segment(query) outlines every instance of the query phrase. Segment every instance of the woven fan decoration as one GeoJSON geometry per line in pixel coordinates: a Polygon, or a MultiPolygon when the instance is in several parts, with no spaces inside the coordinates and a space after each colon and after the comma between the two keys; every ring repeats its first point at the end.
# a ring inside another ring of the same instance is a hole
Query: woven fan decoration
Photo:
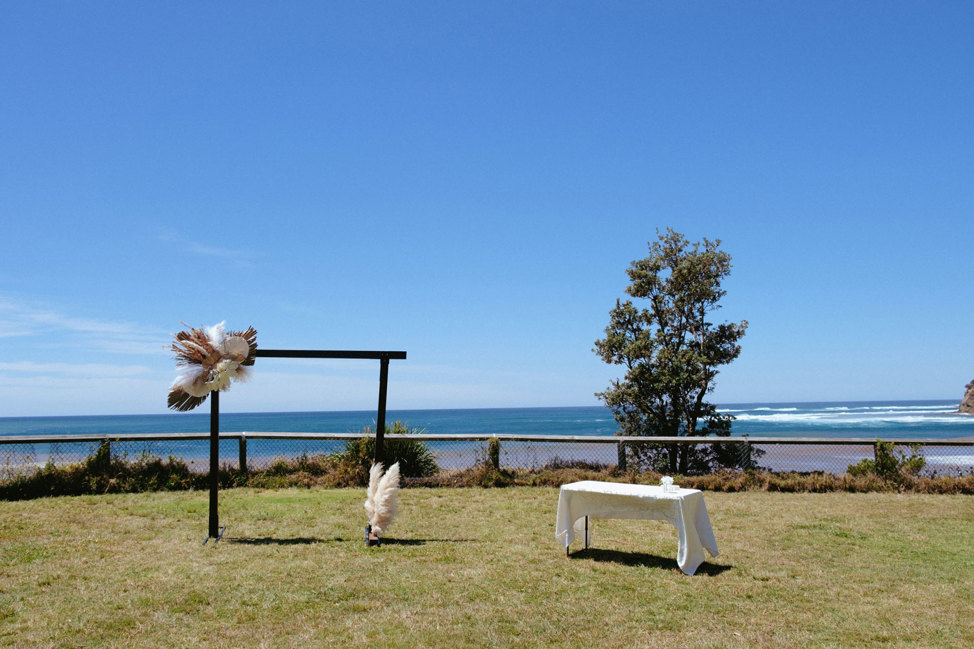
{"type": "Polygon", "coordinates": [[[177,368],[182,372],[173,382],[168,397],[168,408],[183,412],[191,410],[203,403],[211,391],[225,391],[230,388],[231,380],[247,380],[249,373],[249,367],[254,365],[257,347],[256,338],[257,333],[253,326],[242,332],[225,331],[225,322],[210,327],[202,328],[191,328],[172,335],[175,341],[171,346],[177,361],[177,368]]]}

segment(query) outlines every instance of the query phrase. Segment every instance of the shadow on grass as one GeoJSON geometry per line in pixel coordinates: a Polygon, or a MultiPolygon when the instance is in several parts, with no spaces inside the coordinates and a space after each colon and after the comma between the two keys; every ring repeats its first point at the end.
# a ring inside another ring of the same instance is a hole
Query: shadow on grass
{"type": "Polygon", "coordinates": [[[382,545],[420,546],[430,543],[464,543],[471,541],[468,539],[445,539],[441,538],[423,539],[409,539],[387,538],[384,537],[380,540],[382,545]]]}
{"type": "MultiPolygon", "coordinates": [[[[620,551],[588,548],[576,551],[570,555],[570,559],[588,559],[600,562],[609,562],[632,566],[642,566],[676,571],[681,572],[676,560],[672,558],[666,558],[651,554],[638,552],[626,552],[620,551]]],[[[695,575],[715,576],[732,569],[732,566],[721,565],[704,562],[697,568],[695,575]]]]}
{"type": "MultiPolygon", "coordinates": [[[[311,537],[282,538],[266,537],[253,538],[249,537],[225,537],[222,542],[235,544],[254,545],[305,545],[331,543],[341,543],[347,541],[354,541],[357,539],[345,539],[341,537],[326,539],[311,537]]],[[[429,543],[460,543],[469,542],[469,539],[411,539],[381,538],[381,545],[423,546],[429,543]]]]}
{"type": "Polygon", "coordinates": [[[333,542],[341,542],[343,538],[324,539],[313,537],[280,538],[268,537],[253,538],[245,537],[229,537],[224,539],[225,543],[252,545],[306,545],[333,542]]]}
{"type": "Polygon", "coordinates": [[[423,546],[429,541],[423,539],[405,539],[389,538],[384,537],[380,540],[381,545],[423,546]]]}

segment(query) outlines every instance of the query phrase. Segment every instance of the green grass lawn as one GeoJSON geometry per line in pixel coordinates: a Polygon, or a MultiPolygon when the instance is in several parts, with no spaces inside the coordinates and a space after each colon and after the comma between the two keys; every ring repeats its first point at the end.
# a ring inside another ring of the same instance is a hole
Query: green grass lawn
{"type": "Polygon", "coordinates": [[[0,646],[23,647],[522,647],[974,647],[974,496],[875,494],[707,493],[706,500],[721,553],[689,578],[676,567],[676,530],[661,521],[596,521],[593,548],[568,560],[553,538],[557,488],[411,489],[401,491],[401,516],[380,548],[364,547],[364,490],[232,490],[221,493],[221,522],[229,526],[223,542],[200,546],[207,524],[207,495],[203,492],[153,493],[0,502],[0,646]]]}

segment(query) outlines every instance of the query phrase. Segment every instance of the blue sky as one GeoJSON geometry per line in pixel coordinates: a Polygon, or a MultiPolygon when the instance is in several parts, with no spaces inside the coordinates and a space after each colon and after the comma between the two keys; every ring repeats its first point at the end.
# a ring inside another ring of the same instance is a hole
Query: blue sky
{"type": "MultiPolygon", "coordinates": [[[[257,327],[264,348],[406,349],[409,359],[391,363],[390,408],[590,405],[616,372],[591,351],[627,281],[625,269],[667,225],[694,239],[719,238],[735,262],[720,320],[750,320],[741,357],[721,373],[713,399],[725,402],[959,398],[974,375],[970,246],[974,209],[974,4],[952,2],[539,2],[251,3],[19,2],[0,7],[0,200],[0,415],[165,413],[165,395],[176,371],[166,346],[181,324],[257,327]]],[[[378,362],[261,360],[251,383],[236,385],[220,404],[232,411],[372,409],[376,401],[378,362]]]]}

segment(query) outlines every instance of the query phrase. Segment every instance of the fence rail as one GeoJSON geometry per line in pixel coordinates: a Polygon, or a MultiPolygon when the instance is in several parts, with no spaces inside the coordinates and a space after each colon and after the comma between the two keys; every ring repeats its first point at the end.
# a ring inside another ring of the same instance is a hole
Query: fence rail
{"type": "MultiPolygon", "coordinates": [[[[440,470],[466,469],[486,460],[491,439],[500,443],[500,468],[538,469],[555,464],[582,462],[595,465],[614,466],[625,465],[633,450],[648,445],[734,445],[759,452],[754,465],[773,471],[820,471],[837,474],[845,473],[850,465],[876,457],[878,440],[870,438],[718,437],[640,437],[485,434],[388,434],[385,440],[408,439],[425,442],[434,453],[440,470]]],[[[209,434],[200,431],[161,434],[95,435],[44,435],[0,437],[0,480],[31,473],[49,462],[59,465],[80,462],[104,447],[115,458],[174,457],[182,459],[195,471],[206,473],[209,469],[209,434]]],[[[221,465],[246,470],[265,469],[277,460],[341,452],[347,442],[365,437],[363,433],[322,433],[241,431],[219,433],[221,465]]],[[[895,450],[908,454],[916,444],[925,461],[924,474],[933,475],[974,473],[974,440],[894,439],[895,450]]]]}

